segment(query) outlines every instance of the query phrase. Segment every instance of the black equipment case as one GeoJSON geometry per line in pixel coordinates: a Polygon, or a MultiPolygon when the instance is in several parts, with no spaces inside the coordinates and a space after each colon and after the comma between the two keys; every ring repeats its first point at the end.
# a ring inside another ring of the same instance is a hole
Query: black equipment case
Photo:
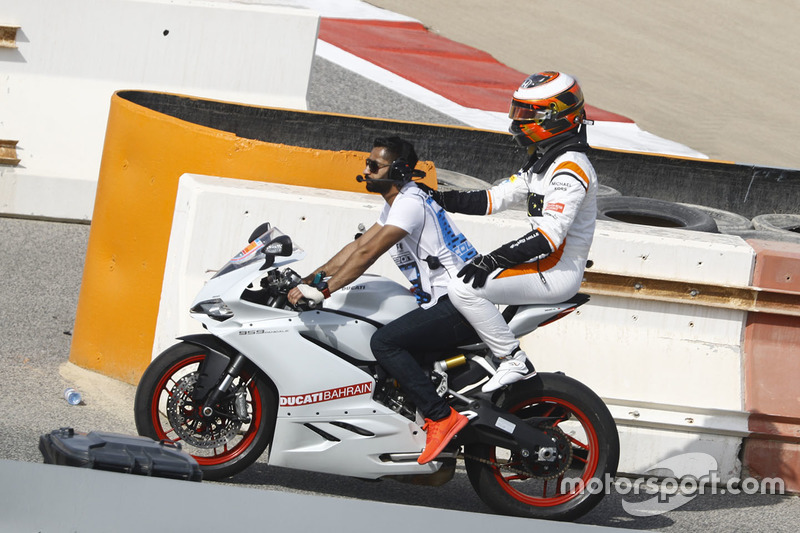
{"type": "Polygon", "coordinates": [[[188,453],[181,451],[180,444],[167,441],[158,442],[146,437],[125,435],[93,431],[88,434],[77,432],[72,428],[62,428],[40,437],[39,448],[45,463],[66,466],[72,466],[157,477],[195,481],[202,481],[202,473],[196,460],[188,453]]]}

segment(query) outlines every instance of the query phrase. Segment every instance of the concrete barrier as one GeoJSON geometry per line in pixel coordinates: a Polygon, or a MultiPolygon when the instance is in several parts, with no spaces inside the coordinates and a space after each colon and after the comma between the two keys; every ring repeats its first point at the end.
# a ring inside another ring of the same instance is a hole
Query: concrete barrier
{"type": "MultiPolygon", "coordinates": [[[[620,472],[642,473],[658,462],[680,453],[703,452],[716,458],[722,480],[742,474],[737,455],[743,437],[749,433],[743,404],[741,339],[747,312],[740,310],[703,306],[691,301],[681,303],[594,294],[591,302],[567,319],[547,326],[523,339],[523,345],[542,371],[562,371],[588,384],[607,401],[620,427],[622,446],[620,472]]],[[[258,183],[209,176],[185,175],[180,179],[161,296],[153,357],[175,342],[177,335],[203,331],[185,312],[206,279],[242,247],[253,228],[265,220],[279,227],[307,251],[307,259],[293,267],[303,276],[326,260],[354,235],[360,225],[368,227],[376,220],[383,202],[379,196],[276,184],[258,183]]],[[[593,271],[622,276],[748,287],[755,255],[752,248],[739,237],[705,233],[687,241],[685,231],[600,222],[590,256],[593,271]]],[[[500,217],[453,217],[479,250],[491,250],[514,235],[528,231],[529,225],[523,212],[509,212],[500,217]]],[[[383,257],[369,270],[405,284],[404,278],[390,259],[383,257]]]]}
{"type": "Polygon", "coordinates": [[[264,105],[304,109],[319,19],[312,11],[276,6],[190,2],[153,2],[138,0],[38,0],[32,1],[0,0],[3,24],[17,26],[15,47],[0,47],[0,61],[3,73],[3,95],[0,99],[0,141],[15,142],[13,157],[0,159],[0,213],[87,221],[91,219],[111,94],[120,89],[156,89],[264,105]]]}
{"type": "MultiPolygon", "coordinates": [[[[743,461],[753,477],[779,477],[785,480],[787,488],[796,492],[800,491],[800,432],[800,398],[797,381],[800,376],[800,319],[797,315],[788,316],[771,313],[751,314],[748,319],[744,343],[745,357],[744,365],[745,407],[751,414],[749,421],[750,435],[744,445],[743,461]]],[[[754,285],[792,294],[800,294],[800,245],[759,241],[748,241],[756,252],[756,267],[753,278],[754,285]]]]}
{"type": "MultiPolygon", "coordinates": [[[[509,134],[464,127],[443,126],[325,113],[307,113],[283,109],[247,107],[229,103],[190,99],[168,94],[133,91],[126,94],[126,98],[137,105],[189,122],[236,133],[241,137],[261,141],[322,150],[362,150],[364,144],[376,136],[391,131],[413,140],[418,152],[441,168],[475,177],[489,183],[509,176],[527,160],[526,152],[515,143],[509,134]]],[[[750,218],[761,213],[800,213],[800,170],[780,169],[604,149],[592,149],[588,153],[601,183],[617,189],[624,195],[703,205],[736,213],[750,218]]]]}

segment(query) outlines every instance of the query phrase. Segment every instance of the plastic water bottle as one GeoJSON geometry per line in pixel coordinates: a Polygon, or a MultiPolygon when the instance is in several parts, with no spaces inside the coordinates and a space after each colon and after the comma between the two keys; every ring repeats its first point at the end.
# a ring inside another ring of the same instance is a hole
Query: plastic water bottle
{"type": "Polygon", "coordinates": [[[78,405],[81,403],[82,399],[80,392],[73,388],[67,388],[64,392],[65,399],[69,405],[78,405]]]}

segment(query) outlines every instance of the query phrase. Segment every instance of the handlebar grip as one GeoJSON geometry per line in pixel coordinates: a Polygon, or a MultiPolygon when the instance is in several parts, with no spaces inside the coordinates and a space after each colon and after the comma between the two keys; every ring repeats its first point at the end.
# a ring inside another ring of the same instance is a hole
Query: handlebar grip
{"type": "Polygon", "coordinates": [[[305,298],[300,298],[295,305],[295,308],[302,310],[315,310],[318,306],[318,304],[312,300],[305,298]]]}

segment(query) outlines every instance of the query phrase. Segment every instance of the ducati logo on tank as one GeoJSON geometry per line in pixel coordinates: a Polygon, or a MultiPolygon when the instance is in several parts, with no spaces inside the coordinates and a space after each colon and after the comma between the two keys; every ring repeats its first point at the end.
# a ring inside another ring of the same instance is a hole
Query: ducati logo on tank
{"type": "Polygon", "coordinates": [[[372,382],[366,382],[360,384],[352,385],[321,391],[297,395],[285,396],[280,396],[280,407],[306,405],[323,402],[371,393],[373,384],[372,382]]]}

